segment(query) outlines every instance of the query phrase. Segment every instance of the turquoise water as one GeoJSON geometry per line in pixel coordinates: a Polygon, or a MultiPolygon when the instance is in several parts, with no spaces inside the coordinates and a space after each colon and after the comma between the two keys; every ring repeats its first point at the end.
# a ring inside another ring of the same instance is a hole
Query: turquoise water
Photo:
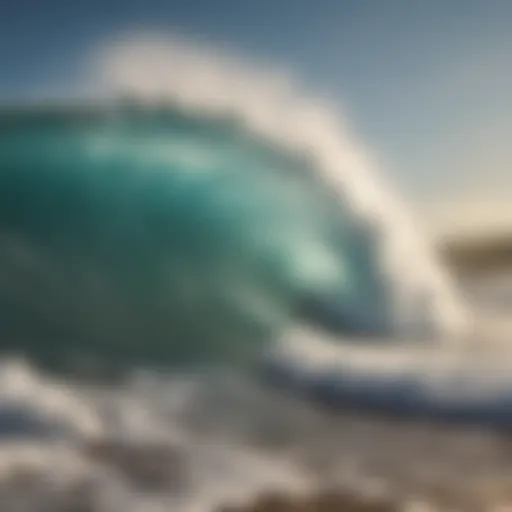
{"type": "Polygon", "coordinates": [[[376,235],[353,216],[349,206],[333,196],[317,179],[306,156],[290,154],[253,136],[234,120],[198,116],[172,107],[151,108],[126,106],[111,108],[31,108],[0,112],[0,337],[5,349],[25,350],[51,362],[76,356],[95,355],[116,361],[127,360],[168,363],[246,357],[296,322],[309,323],[341,334],[385,334],[391,326],[388,291],[376,263],[376,235]]]}

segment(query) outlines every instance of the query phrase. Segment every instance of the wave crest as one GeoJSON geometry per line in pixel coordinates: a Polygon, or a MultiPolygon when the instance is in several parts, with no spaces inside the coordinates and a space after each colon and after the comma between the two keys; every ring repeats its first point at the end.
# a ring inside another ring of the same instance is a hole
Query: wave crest
{"type": "Polygon", "coordinates": [[[201,116],[234,117],[244,124],[249,131],[291,153],[302,155],[312,163],[316,178],[322,181],[360,216],[378,228],[381,248],[379,255],[381,267],[391,282],[395,295],[397,330],[403,332],[420,322],[431,325],[438,336],[459,339],[470,331],[470,319],[451,281],[451,277],[438,261],[426,238],[418,234],[418,226],[411,213],[391,188],[383,183],[366,151],[351,136],[347,124],[334,106],[313,98],[301,91],[288,74],[279,71],[260,68],[226,52],[221,53],[189,40],[148,34],[141,34],[119,39],[106,45],[92,59],[98,90],[110,97],[124,93],[150,103],[172,103],[201,116]]]}

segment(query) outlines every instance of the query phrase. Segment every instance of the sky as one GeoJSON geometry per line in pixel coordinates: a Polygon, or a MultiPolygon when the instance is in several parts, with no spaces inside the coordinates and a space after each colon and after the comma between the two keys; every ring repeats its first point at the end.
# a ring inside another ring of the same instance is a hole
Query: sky
{"type": "Polygon", "coordinates": [[[0,97],[17,97],[67,82],[74,77],[86,53],[99,41],[122,31],[141,30],[167,33],[178,31],[212,44],[233,49],[249,58],[271,61],[293,71],[306,85],[342,106],[356,132],[386,173],[390,174],[409,195],[431,202],[461,196],[508,202],[512,195],[512,148],[508,140],[512,127],[512,0],[86,0],[0,0],[0,97]]]}

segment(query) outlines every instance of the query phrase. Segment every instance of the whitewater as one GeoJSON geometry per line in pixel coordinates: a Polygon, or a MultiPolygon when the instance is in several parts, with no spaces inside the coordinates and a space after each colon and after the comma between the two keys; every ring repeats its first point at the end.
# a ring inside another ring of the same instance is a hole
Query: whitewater
{"type": "Polygon", "coordinates": [[[512,380],[509,357],[509,310],[489,299],[488,282],[457,282],[440,261],[433,243],[395,189],[386,183],[336,107],[303,92],[288,75],[187,40],[150,35],[122,38],[98,46],[84,65],[87,79],[71,96],[21,105],[8,105],[0,110],[0,344],[7,359],[0,384],[0,430],[10,442],[0,450],[2,494],[13,503],[12,477],[19,469],[42,475],[46,486],[30,486],[30,505],[58,498],[77,482],[89,482],[85,495],[103,496],[90,510],[215,510],[221,503],[238,503],[270,488],[302,494],[319,487],[332,486],[412,500],[442,496],[483,505],[510,497],[509,468],[504,432],[512,423],[512,380]],[[145,451],[171,459],[156,490],[141,489],[141,476],[128,476],[126,466],[144,465],[145,451]],[[120,367],[136,374],[118,383],[98,379],[120,367]],[[183,466],[185,484],[174,486],[174,466],[183,466]],[[120,463],[111,449],[120,450],[132,462],[120,463]],[[49,469],[58,452],[58,469],[49,469]]]}

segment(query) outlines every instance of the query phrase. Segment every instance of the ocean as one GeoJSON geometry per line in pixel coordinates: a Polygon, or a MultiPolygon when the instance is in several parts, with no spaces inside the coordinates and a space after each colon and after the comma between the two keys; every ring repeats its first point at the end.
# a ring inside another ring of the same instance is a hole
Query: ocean
{"type": "Polygon", "coordinates": [[[297,500],[317,492],[337,492],[340,510],[360,500],[372,500],[377,510],[424,506],[477,510],[505,503],[512,493],[507,432],[512,422],[512,378],[509,371],[510,283],[508,275],[459,279],[452,275],[406,202],[382,178],[335,108],[299,91],[286,80],[183,42],[146,40],[112,45],[95,62],[88,95],[0,107],[0,343],[3,365],[0,375],[0,510],[10,512],[213,511],[246,506],[266,493],[279,493],[297,500]]]}

